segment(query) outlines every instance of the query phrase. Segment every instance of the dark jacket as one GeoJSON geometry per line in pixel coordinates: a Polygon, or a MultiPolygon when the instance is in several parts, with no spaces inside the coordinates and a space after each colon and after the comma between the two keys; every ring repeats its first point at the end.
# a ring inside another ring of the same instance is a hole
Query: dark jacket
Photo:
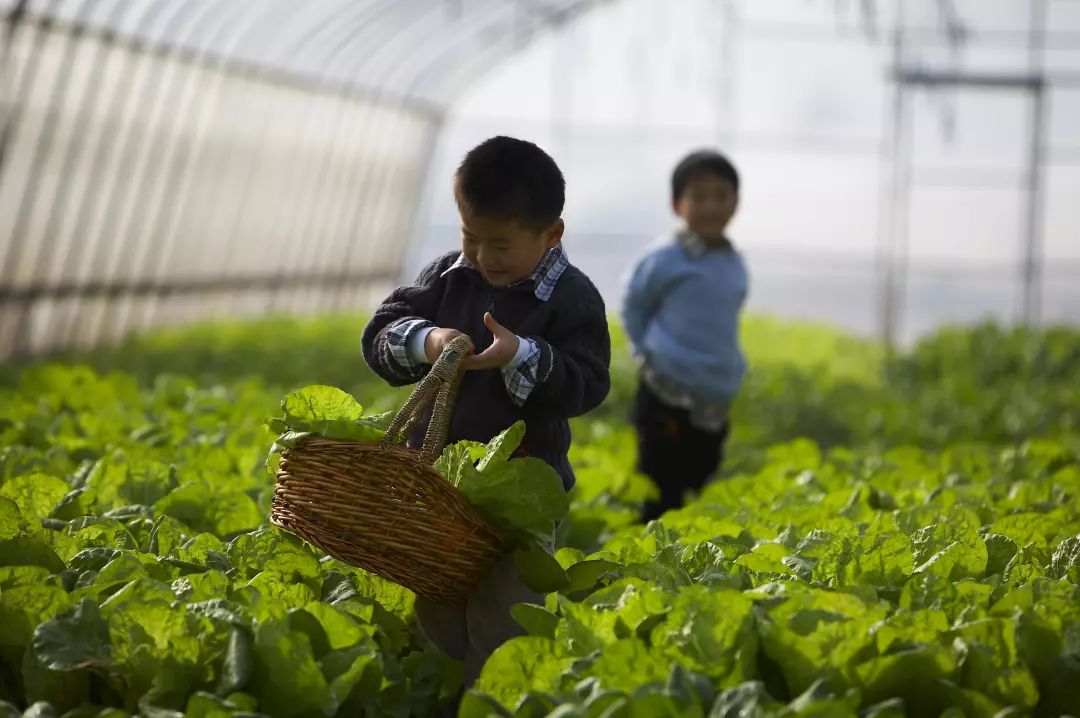
{"type": "MultiPolygon", "coordinates": [[[[474,268],[462,267],[448,271],[461,254],[455,251],[436,260],[422,271],[414,285],[397,288],[378,308],[364,331],[362,341],[364,358],[372,369],[394,387],[416,381],[418,377],[396,365],[387,348],[387,332],[397,323],[420,318],[440,327],[457,329],[471,337],[478,353],[491,345],[493,338],[483,323],[483,314],[489,310],[498,322],[516,334],[535,341],[541,349],[537,383],[521,407],[511,401],[500,370],[469,371],[465,374],[447,438],[451,442],[465,439],[486,442],[518,420],[525,420],[527,431],[519,454],[540,457],[558,471],[567,490],[575,483],[567,455],[571,439],[568,418],[585,413],[599,405],[610,391],[610,340],[603,298],[585,274],[572,265],[564,269],[547,301],[537,298],[532,280],[505,287],[492,287],[474,268]]],[[[410,435],[409,446],[420,447],[426,427],[426,420],[410,435]]]]}

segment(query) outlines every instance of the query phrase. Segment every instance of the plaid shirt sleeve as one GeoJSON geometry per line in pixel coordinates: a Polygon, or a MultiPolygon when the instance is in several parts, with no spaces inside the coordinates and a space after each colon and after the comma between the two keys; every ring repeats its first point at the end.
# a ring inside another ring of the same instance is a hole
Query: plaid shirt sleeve
{"type": "Polygon", "coordinates": [[[410,350],[410,339],[419,331],[433,325],[425,319],[411,318],[402,320],[389,326],[385,332],[386,341],[380,347],[385,353],[382,358],[397,369],[403,379],[417,381],[428,371],[429,365],[425,362],[418,361],[410,350]]]}
{"type": "Polygon", "coordinates": [[[517,406],[523,406],[539,380],[539,368],[541,356],[541,349],[538,344],[530,339],[519,337],[519,348],[513,360],[501,370],[504,382],[512,402],[517,406]]]}

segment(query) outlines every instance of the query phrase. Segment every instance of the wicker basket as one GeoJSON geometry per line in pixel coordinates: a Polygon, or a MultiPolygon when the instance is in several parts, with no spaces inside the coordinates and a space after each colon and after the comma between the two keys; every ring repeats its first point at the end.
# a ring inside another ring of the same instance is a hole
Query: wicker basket
{"type": "Polygon", "coordinates": [[[467,501],[459,491],[431,467],[444,446],[462,373],[461,360],[468,350],[468,340],[462,336],[449,345],[395,417],[380,446],[311,437],[281,456],[270,520],[344,562],[372,572],[401,585],[430,600],[447,605],[461,604],[504,551],[504,539],[467,501]],[[432,415],[421,451],[403,446],[407,436],[425,411],[433,405],[432,415]]]}

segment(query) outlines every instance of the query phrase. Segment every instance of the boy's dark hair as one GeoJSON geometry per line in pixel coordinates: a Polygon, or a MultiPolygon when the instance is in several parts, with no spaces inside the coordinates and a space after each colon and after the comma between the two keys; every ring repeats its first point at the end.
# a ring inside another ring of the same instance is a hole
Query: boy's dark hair
{"type": "Polygon", "coordinates": [[[497,136],[483,142],[468,152],[455,173],[455,198],[461,211],[503,219],[516,219],[529,228],[538,230],[546,228],[561,216],[565,200],[565,180],[558,166],[550,156],[533,143],[505,136],[497,136]]]}
{"type": "Polygon", "coordinates": [[[691,180],[704,174],[711,174],[729,182],[737,193],[739,189],[739,174],[729,159],[720,153],[712,150],[699,150],[688,155],[677,165],[672,176],[672,201],[677,201],[685,190],[687,185],[691,180]]]}

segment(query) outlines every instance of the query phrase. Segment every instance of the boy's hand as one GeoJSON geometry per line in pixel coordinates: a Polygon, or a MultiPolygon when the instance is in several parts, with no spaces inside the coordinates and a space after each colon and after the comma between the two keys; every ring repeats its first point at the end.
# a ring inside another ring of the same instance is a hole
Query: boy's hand
{"type": "Polygon", "coordinates": [[[508,364],[515,356],[519,348],[520,340],[517,335],[504,327],[495,320],[491,313],[487,312],[484,317],[485,326],[492,332],[494,339],[492,344],[480,354],[467,356],[464,361],[464,367],[469,370],[492,369],[501,368],[508,364]]]}
{"type": "MultiPolygon", "coordinates": [[[[436,360],[440,357],[445,347],[451,343],[457,336],[467,336],[455,329],[449,328],[434,328],[426,336],[424,342],[424,350],[429,363],[434,364],[436,360]]],[[[470,357],[475,348],[470,337],[469,342],[469,347],[470,357]]]]}

